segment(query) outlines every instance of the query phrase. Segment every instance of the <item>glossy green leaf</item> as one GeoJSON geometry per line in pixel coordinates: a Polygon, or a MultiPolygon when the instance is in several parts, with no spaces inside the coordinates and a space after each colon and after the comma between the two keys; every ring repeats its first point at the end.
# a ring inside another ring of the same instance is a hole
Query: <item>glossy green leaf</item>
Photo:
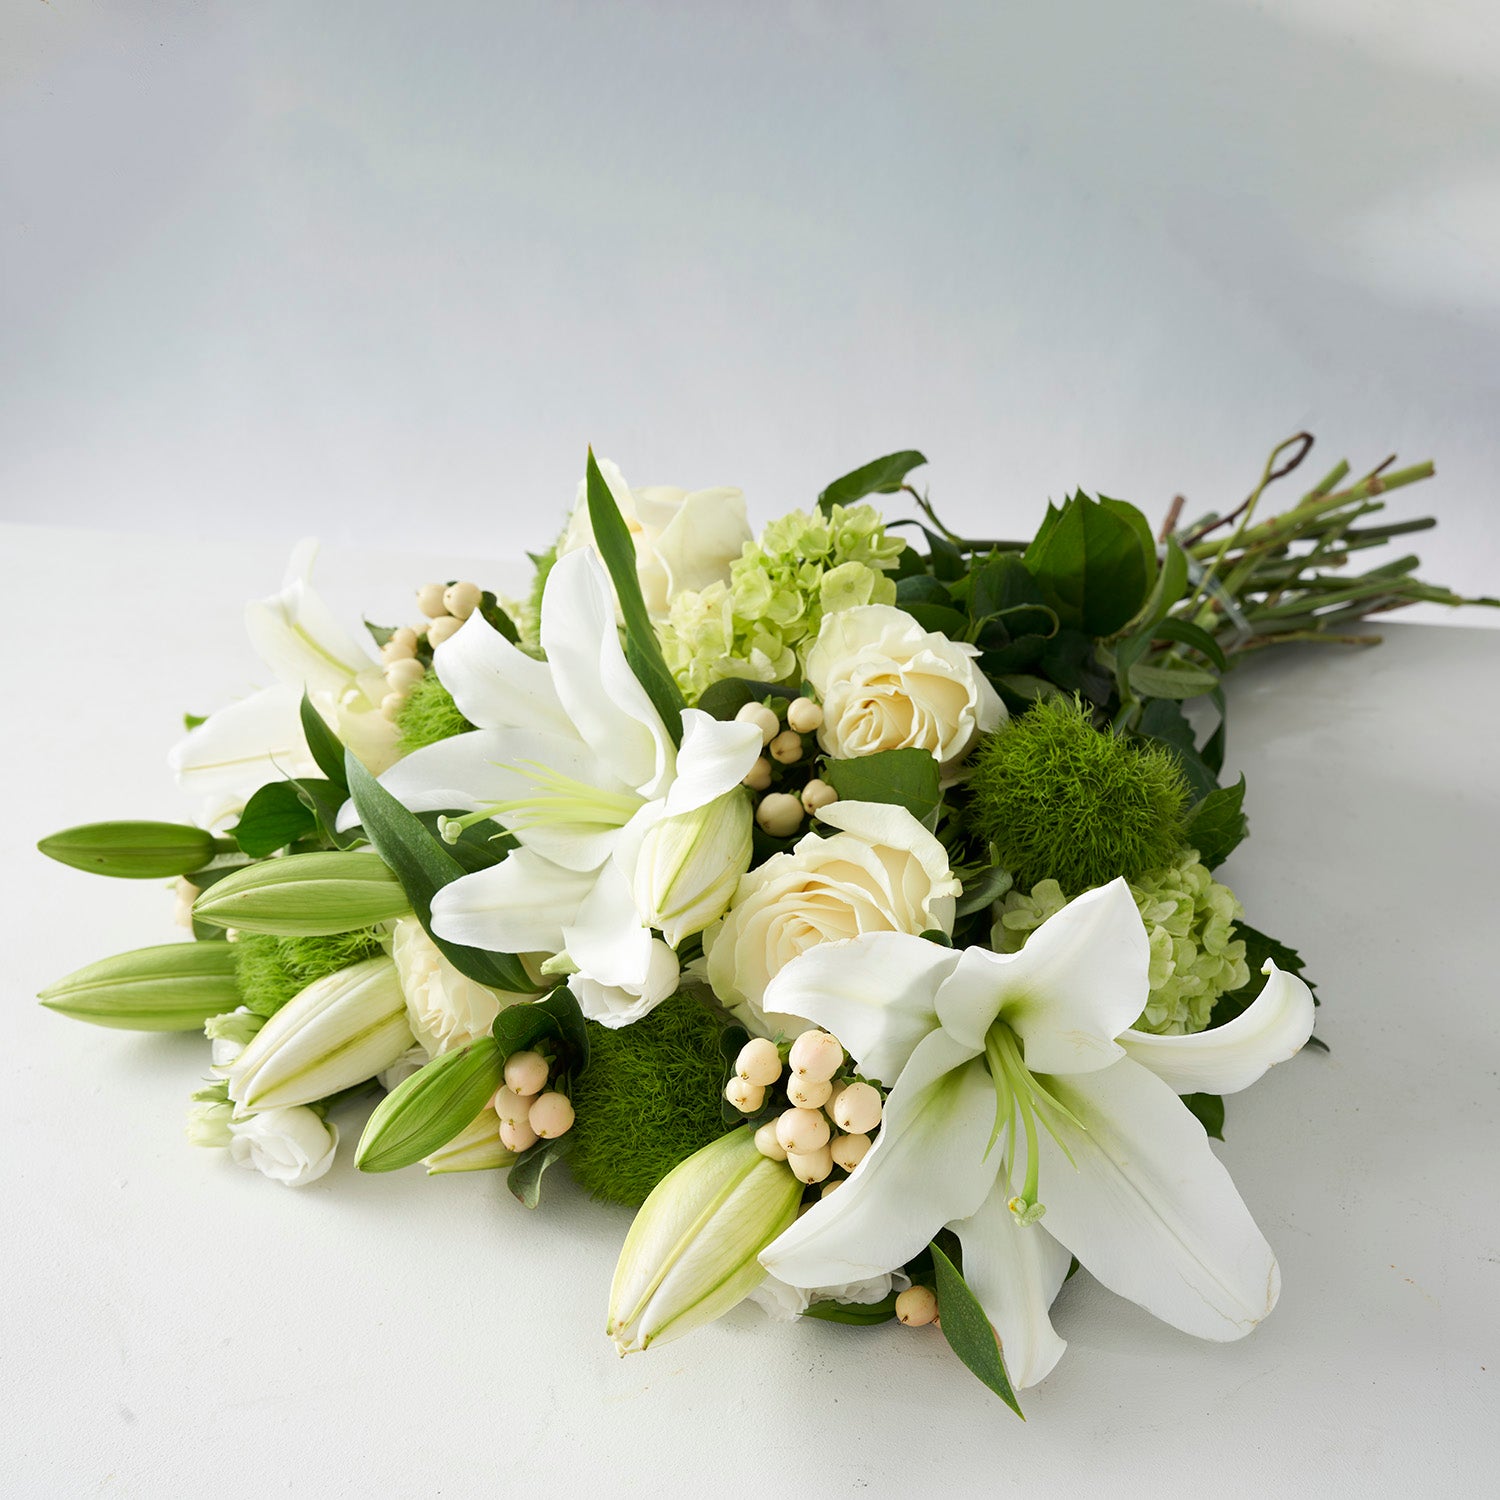
{"type": "Polygon", "coordinates": [[[280,781],[264,785],[251,796],[231,834],[242,851],[253,858],[263,858],[316,831],[318,824],[315,814],[304,802],[295,781],[280,781]]]}
{"type": "Polygon", "coordinates": [[[344,747],[313,704],[305,690],[300,705],[300,717],[304,736],[314,760],[326,779],[346,792],[347,786],[344,768],[344,747]]]}
{"type": "Polygon", "coordinates": [[[890,494],[900,489],[910,471],[927,463],[925,456],[914,450],[904,450],[871,461],[831,482],[818,496],[819,510],[827,516],[835,504],[850,505],[872,494],[890,494]]]}
{"type": "Polygon", "coordinates": [[[1187,621],[1168,617],[1158,622],[1151,630],[1151,639],[1175,641],[1190,646],[1204,655],[1219,673],[1225,673],[1229,668],[1228,660],[1218,642],[1205,630],[1187,621]]]}
{"type": "Polygon", "coordinates": [[[1181,1101],[1200,1122],[1210,1138],[1222,1141],[1225,1115],[1225,1108],[1222,1096],[1205,1093],[1181,1095],[1181,1101]]]}
{"type": "Polygon", "coordinates": [[[868,1304],[846,1303],[830,1300],[815,1302],[802,1312],[803,1317],[855,1326],[873,1326],[895,1319],[896,1293],[892,1292],[877,1302],[868,1304]]]}
{"type": "Polygon", "coordinates": [[[904,807],[923,823],[934,817],[941,802],[938,764],[930,753],[917,747],[879,752],[873,755],[844,760],[828,760],[821,776],[845,800],[891,803],[904,807]]]}
{"type": "Polygon", "coordinates": [[[986,908],[1008,892],[1014,883],[1010,872],[997,865],[981,871],[964,881],[956,906],[955,917],[960,918],[986,908]]]}
{"type": "Polygon", "coordinates": [[[941,1329],[956,1354],[971,1371],[1019,1416],[1024,1417],[1006,1372],[998,1338],[982,1307],[953,1263],[935,1243],[931,1248],[934,1268],[941,1329]]]}
{"type": "Polygon", "coordinates": [[[1248,823],[1242,808],[1247,784],[1242,774],[1236,785],[1214,789],[1191,811],[1184,839],[1188,846],[1197,849],[1200,861],[1210,869],[1214,869],[1225,860],[1248,834],[1248,823]]]}
{"type": "Polygon", "coordinates": [[[1041,527],[1024,555],[1024,562],[1042,590],[1044,602],[1056,612],[1063,625],[1075,627],[1096,638],[1111,636],[1136,615],[1150,594],[1155,578],[1154,552],[1143,548],[1138,513],[1123,502],[1094,500],[1078,491],[1061,509],[1050,506],[1041,527]]]}

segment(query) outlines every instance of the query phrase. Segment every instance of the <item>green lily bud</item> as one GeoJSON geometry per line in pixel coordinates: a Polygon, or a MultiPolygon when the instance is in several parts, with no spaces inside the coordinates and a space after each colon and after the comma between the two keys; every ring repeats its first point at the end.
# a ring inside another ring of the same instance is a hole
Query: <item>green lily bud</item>
{"type": "Polygon", "coordinates": [[[223,942],[180,942],[137,950],[101,960],[77,970],[40,993],[41,1002],[53,1011],[98,1025],[123,1029],[153,1031],[184,1031],[201,1029],[207,1020],[239,1005],[231,945],[223,942]]]}
{"type": "Polygon", "coordinates": [[[504,1058],[493,1036],[482,1036],[463,1047],[437,1056],[405,1080],[382,1100],[368,1121],[356,1154],[356,1166],[366,1172],[388,1171],[414,1164],[452,1142],[472,1121],[503,1082],[504,1058]]]}
{"type": "Polygon", "coordinates": [[[302,991],[272,1016],[227,1069],[228,1097],[243,1109],[256,1112],[314,1103],[365,1081],[394,1063],[414,1043],[394,962],[382,955],[319,979],[302,991]]]}
{"type": "Polygon", "coordinates": [[[702,930],[724,913],[752,860],[753,816],[748,792],[738,787],[691,811],[662,818],[646,834],[635,866],[634,893],[636,904],[649,926],[661,930],[667,943],[675,947],[683,938],[702,930]]]}
{"type": "Polygon", "coordinates": [[[487,1106],[468,1126],[443,1147],[422,1159],[429,1175],[507,1168],[515,1163],[517,1155],[505,1147],[498,1137],[499,1121],[494,1109],[487,1106]]]}
{"type": "Polygon", "coordinates": [[[749,1128],[741,1127],[702,1148],[667,1175],[647,1197],[629,1231],[613,1278],[607,1331],[622,1355],[673,1339],[722,1315],[752,1291],[766,1275],[758,1260],[759,1253],[795,1221],[803,1187],[786,1164],[762,1155],[749,1128]]]}
{"type": "Polygon", "coordinates": [[[189,825],[147,821],[115,821],[86,824],[60,831],[37,842],[39,851],[63,864],[92,873],[120,878],[161,879],[198,871],[216,855],[216,840],[208,831],[189,825]]]}
{"type": "Polygon", "coordinates": [[[377,854],[354,851],[291,855],[256,863],[225,877],[206,889],[193,904],[195,918],[223,927],[279,936],[320,936],[348,932],[405,915],[411,908],[399,882],[377,854]]]}

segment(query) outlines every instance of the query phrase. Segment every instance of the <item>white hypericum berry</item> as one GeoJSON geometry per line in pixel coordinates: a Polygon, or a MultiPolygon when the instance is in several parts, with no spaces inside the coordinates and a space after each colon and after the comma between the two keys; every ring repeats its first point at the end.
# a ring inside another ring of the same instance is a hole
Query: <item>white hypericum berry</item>
{"type": "Polygon", "coordinates": [[[828,1032],[814,1029],[801,1033],[792,1044],[787,1062],[795,1075],[814,1081],[830,1080],[844,1060],[844,1052],[837,1039],[828,1032]]]}
{"type": "Polygon", "coordinates": [[[915,1285],[898,1294],[895,1304],[896,1316],[901,1323],[910,1326],[924,1326],[936,1321],[938,1314],[938,1303],[934,1291],[926,1286],[915,1285]]]}
{"type": "Polygon", "coordinates": [[[422,663],[411,656],[388,663],[385,669],[385,679],[390,689],[395,692],[409,692],[425,675],[426,670],[422,663]]]}
{"type": "Polygon", "coordinates": [[[418,631],[408,626],[400,626],[393,631],[387,645],[396,647],[403,652],[409,651],[414,653],[419,645],[418,631]]]}
{"type": "Polygon", "coordinates": [[[795,1176],[801,1181],[807,1184],[814,1184],[824,1181],[831,1173],[833,1166],[831,1155],[826,1144],[814,1150],[803,1153],[789,1152],[787,1160],[795,1176]]]}
{"type": "Polygon", "coordinates": [[[773,837],[788,837],[795,833],[802,823],[804,812],[801,802],[797,797],[784,793],[771,793],[763,798],[756,812],[757,821],[763,830],[773,837]]]}
{"type": "Polygon", "coordinates": [[[517,1096],[529,1098],[540,1093],[546,1084],[549,1070],[547,1060],[540,1054],[534,1051],[520,1051],[510,1055],[505,1062],[503,1073],[506,1086],[517,1096]]]}
{"type": "Polygon", "coordinates": [[[867,1133],[879,1125],[882,1115],[882,1101],[878,1091],[868,1083],[854,1082],[842,1091],[834,1107],[834,1119],[841,1129],[854,1133],[867,1133]]]}
{"type": "Polygon", "coordinates": [[[744,705],[736,714],[736,721],[754,724],[761,731],[763,742],[768,745],[780,730],[780,721],[776,714],[762,703],[752,702],[744,705]]]}
{"type": "Polygon", "coordinates": [[[831,1151],[835,1164],[847,1171],[852,1171],[868,1152],[872,1144],[869,1135],[859,1132],[855,1132],[837,1136],[831,1143],[831,1151]]]}
{"type": "Polygon", "coordinates": [[[385,718],[393,721],[397,718],[409,695],[405,693],[389,692],[381,699],[380,710],[385,718]]]}
{"type": "Polygon", "coordinates": [[[447,613],[444,601],[445,587],[442,583],[428,583],[417,590],[417,603],[421,613],[432,620],[447,613]]]}
{"type": "Polygon", "coordinates": [[[820,1197],[825,1198],[829,1196],[833,1191],[841,1186],[846,1179],[836,1179],[825,1182],[821,1190],[820,1197]]]}
{"type": "Polygon", "coordinates": [[[757,1129],[754,1136],[755,1145],[762,1155],[774,1161],[786,1161],[789,1154],[780,1144],[776,1136],[776,1123],[768,1121],[757,1129]]]}
{"type": "Polygon", "coordinates": [[[538,1096],[532,1103],[528,1117],[529,1126],[540,1139],[554,1139],[566,1133],[573,1125],[575,1116],[573,1107],[567,1096],[559,1092],[549,1091],[538,1096]]]}
{"type": "Polygon", "coordinates": [[[789,730],[776,734],[768,744],[769,753],[774,759],[783,764],[793,764],[801,759],[803,748],[801,736],[794,731],[789,730]]]}
{"type": "Polygon", "coordinates": [[[773,1084],[781,1077],[782,1063],[777,1046],[769,1038],[751,1038],[740,1051],[736,1060],[735,1069],[739,1076],[747,1083],[764,1087],[773,1084]]]}
{"type": "Polygon", "coordinates": [[[381,659],[387,666],[398,661],[415,658],[417,647],[415,633],[407,629],[405,635],[409,640],[402,638],[402,632],[395,633],[381,648],[381,659]]]}
{"type": "Polygon", "coordinates": [[[826,1146],[831,1135],[827,1120],[820,1112],[807,1109],[793,1108],[781,1113],[776,1122],[776,1139],[789,1154],[808,1154],[826,1146]]]}
{"type": "Polygon", "coordinates": [[[742,780],[744,785],[754,791],[765,791],[770,787],[772,776],[772,765],[766,757],[760,756],[742,780]]]}
{"type": "Polygon", "coordinates": [[[764,1105],[765,1090],[763,1086],[751,1084],[737,1074],[727,1082],[723,1096],[734,1107],[744,1114],[754,1114],[764,1105]]]}
{"type": "Polygon", "coordinates": [[[804,807],[809,814],[815,813],[837,801],[838,795],[834,788],[820,778],[812,778],[802,790],[801,799],[804,807]]]}
{"type": "Polygon", "coordinates": [[[499,1136],[503,1145],[512,1152],[524,1152],[537,1143],[539,1137],[527,1119],[516,1121],[501,1119],[499,1126],[499,1136]]]}
{"type": "Polygon", "coordinates": [[[787,1096],[790,1103],[797,1107],[815,1110],[819,1109],[826,1103],[832,1092],[832,1083],[826,1080],[814,1080],[793,1074],[788,1083],[787,1096]]]}
{"type": "Polygon", "coordinates": [[[812,733],[822,725],[824,716],[822,708],[814,701],[805,697],[798,697],[789,704],[786,717],[788,725],[800,734],[812,733]]]}
{"type": "Polygon", "coordinates": [[[428,640],[434,648],[442,644],[458,631],[464,622],[450,615],[434,619],[428,630],[428,640]]]}
{"type": "Polygon", "coordinates": [[[520,1095],[506,1085],[498,1090],[491,1101],[492,1107],[502,1122],[523,1123],[527,1121],[532,1101],[532,1097],[520,1095]]]}
{"type": "Polygon", "coordinates": [[[465,620],[475,612],[482,600],[482,590],[475,583],[468,581],[459,581],[448,586],[443,595],[444,606],[449,614],[461,620],[465,620]]]}

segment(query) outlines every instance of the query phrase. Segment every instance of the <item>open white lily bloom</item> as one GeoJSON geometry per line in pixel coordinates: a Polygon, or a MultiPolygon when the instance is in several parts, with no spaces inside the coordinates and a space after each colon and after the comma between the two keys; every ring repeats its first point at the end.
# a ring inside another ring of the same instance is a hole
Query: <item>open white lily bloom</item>
{"type": "MultiPolygon", "coordinates": [[[[613,595],[598,555],[589,548],[559,559],[548,579],[541,610],[541,642],[548,660],[534,661],[475,615],[435,653],[435,670],[465,716],[480,728],[416,751],[385,773],[383,785],[413,811],[458,810],[499,821],[521,844],[502,863],[444,886],[432,904],[433,931],[447,940],[499,952],[559,954],[576,970],[571,985],[586,1016],[612,1026],[628,1025],[675,991],[680,971],[675,954],[651,929],[636,900],[636,870],[648,832],[664,817],[691,812],[735,791],[761,751],[759,729],[685,709],[680,749],[626,661],[615,624],[613,595]]],[[[724,855],[748,863],[748,845],[724,855]]]]}
{"type": "Polygon", "coordinates": [[[240,811],[251,794],[265,783],[287,776],[319,776],[302,731],[299,708],[304,689],[340,739],[377,775],[397,757],[397,730],[378,710],[386,687],[380,667],[343,628],[310,584],[318,544],[309,538],[295,548],[280,592],[246,606],[246,626],[253,646],[278,682],[216,712],[187,734],[170,752],[169,763],[181,788],[200,799],[199,820],[206,827],[216,827],[240,811]]]}
{"type": "Polygon", "coordinates": [[[1148,943],[1127,885],[1120,880],[1078,898],[1039,927],[1018,954],[1004,955],[975,947],[958,952],[903,933],[875,934],[812,949],[782,970],[765,994],[768,1007],[809,1017],[834,1033],[866,1076],[894,1081],[876,1143],[837,1192],[819,1201],[761,1255],[767,1270],[796,1286],[822,1286],[876,1275],[903,1265],[944,1225],[956,1231],[963,1248],[965,1277],[998,1332],[1013,1385],[1024,1388],[1049,1374],[1065,1347],[1047,1316],[1073,1254],[1100,1282],[1178,1328],[1207,1339],[1230,1340],[1246,1335],[1273,1308],[1281,1284],[1276,1260],[1180,1093],[1239,1090],[1300,1049],[1312,1030],[1313,1002],[1305,983],[1268,963],[1266,987],[1250,1008],[1225,1027],[1192,1035],[1155,1038],[1130,1030],[1148,994],[1148,943]]]}

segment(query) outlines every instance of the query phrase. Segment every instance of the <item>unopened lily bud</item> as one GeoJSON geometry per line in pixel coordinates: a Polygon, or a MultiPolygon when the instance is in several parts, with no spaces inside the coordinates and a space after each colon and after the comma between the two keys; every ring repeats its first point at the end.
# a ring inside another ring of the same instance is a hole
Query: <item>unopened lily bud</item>
{"type": "Polygon", "coordinates": [[[724,1098],[735,1108],[744,1114],[754,1114],[763,1107],[765,1098],[765,1087],[748,1082],[737,1074],[729,1080],[724,1089],[724,1098]]]}
{"type": "Polygon", "coordinates": [[[837,801],[838,795],[834,788],[826,782],[818,778],[813,778],[806,784],[801,793],[801,801],[806,811],[811,814],[815,813],[837,801]]]}
{"type": "Polygon", "coordinates": [[[895,1311],[899,1321],[908,1326],[925,1326],[935,1321],[938,1315],[938,1304],[936,1296],[932,1289],[924,1286],[913,1286],[901,1292],[896,1298],[895,1311]]]}
{"type": "Polygon", "coordinates": [[[61,1014],[116,1029],[160,1031],[199,1030],[213,1017],[233,1010],[239,1002],[232,947],[225,942],[177,942],[138,950],[101,960],[71,973],[40,993],[42,1004],[61,1014]]]}
{"type": "Polygon", "coordinates": [[[812,1151],[804,1153],[792,1152],[788,1153],[788,1164],[799,1181],[809,1185],[823,1182],[832,1173],[833,1165],[830,1148],[826,1144],[812,1151]]]}
{"type": "Polygon", "coordinates": [[[756,1130],[754,1138],[757,1149],[765,1156],[774,1161],[782,1162],[787,1159],[788,1154],[777,1139],[775,1122],[768,1121],[756,1130]]]}
{"type": "Polygon", "coordinates": [[[428,629],[429,644],[435,648],[450,639],[465,622],[447,614],[433,620],[428,629]]]}
{"type": "Polygon", "coordinates": [[[882,1115],[882,1102],[879,1092],[868,1083],[854,1082],[844,1089],[834,1107],[834,1119],[841,1129],[853,1133],[867,1133],[879,1125],[882,1115]]]}
{"type": "Polygon", "coordinates": [[[694,1154],[668,1174],[649,1195],[628,1233],[612,1284],[607,1331],[622,1354],[672,1339],[714,1320],[739,1302],[766,1277],[758,1255],[794,1221],[803,1187],[785,1165],[761,1154],[748,1127],[732,1131],[694,1154]]]}
{"type": "Polygon", "coordinates": [[[833,1139],[830,1148],[835,1164],[847,1171],[852,1171],[870,1150],[872,1143],[868,1134],[854,1132],[840,1135],[833,1139]]]}
{"type": "Polygon", "coordinates": [[[117,821],[81,825],[52,834],[37,843],[40,852],[75,869],[118,878],[163,879],[198,871],[215,856],[215,838],[207,831],[190,825],[143,821],[117,821]]]}
{"type": "Polygon", "coordinates": [[[504,1067],[505,1086],[517,1096],[530,1097],[539,1094],[547,1082],[549,1070],[546,1058],[534,1051],[522,1051],[511,1054],[506,1060],[504,1067]]]}
{"type": "Polygon", "coordinates": [[[573,1126],[575,1115],[571,1102],[565,1094],[555,1091],[549,1091],[538,1096],[532,1103],[528,1117],[528,1124],[540,1139],[554,1139],[566,1133],[573,1126]]]}
{"type": "Polygon", "coordinates": [[[793,764],[802,758],[803,747],[801,736],[791,729],[777,734],[770,742],[767,748],[772,758],[783,764],[793,764]]]}
{"type": "Polygon", "coordinates": [[[789,1067],[796,1074],[809,1080],[830,1080],[844,1061],[844,1052],[836,1038],[828,1032],[820,1030],[810,1030],[800,1034],[792,1044],[788,1060],[789,1067]]]}
{"type": "Polygon", "coordinates": [[[447,1148],[482,1113],[501,1073],[501,1055],[493,1036],[483,1036],[465,1045],[438,1055],[408,1076],[379,1103],[366,1125],[356,1152],[356,1166],[366,1172],[390,1171],[411,1165],[447,1148]]]}
{"type": "Polygon", "coordinates": [[[194,916],[203,921],[237,930],[285,936],[315,936],[348,932],[405,915],[410,907],[402,887],[378,855],[360,850],[290,855],[260,862],[238,870],[207,888],[194,904],[194,916]]]}
{"type": "Polygon", "coordinates": [[[648,926],[659,929],[668,945],[674,947],[689,935],[700,932],[724,913],[751,861],[753,832],[750,800],[743,790],[736,788],[691,811],[659,819],[646,834],[636,861],[633,892],[638,913],[648,926]]]}
{"type": "Polygon", "coordinates": [[[827,1119],[818,1111],[793,1107],[781,1114],[776,1121],[776,1136],[779,1143],[790,1154],[808,1155],[828,1144],[830,1131],[827,1119]]]}
{"type": "Polygon", "coordinates": [[[742,706],[736,714],[736,721],[754,724],[760,731],[764,742],[767,746],[780,730],[781,725],[778,716],[764,704],[757,702],[751,702],[742,706]]]}
{"type": "Polygon", "coordinates": [[[507,1168],[515,1163],[515,1153],[505,1147],[499,1136],[499,1122],[493,1110],[487,1107],[450,1142],[421,1159],[429,1175],[435,1175],[507,1168]]]}
{"type": "Polygon", "coordinates": [[[820,1108],[830,1097],[833,1085],[827,1080],[813,1080],[793,1074],[787,1085],[787,1096],[790,1103],[796,1107],[815,1110],[820,1108]]]}
{"type": "Polygon", "coordinates": [[[446,615],[445,593],[447,587],[441,583],[429,583],[418,589],[416,597],[419,610],[431,620],[446,615]]]}
{"type": "Polygon", "coordinates": [[[448,586],[443,595],[443,602],[448,614],[462,620],[467,620],[481,604],[483,592],[478,585],[470,581],[458,581],[448,586]]]}
{"type": "Polygon", "coordinates": [[[508,1150],[518,1154],[530,1149],[540,1138],[527,1120],[515,1121],[501,1119],[499,1126],[499,1139],[508,1150]]]}
{"type": "Polygon", "coordinates": [[[229,1097],[245,1110],[262,1111],[312,1103],[368,1080],[396,1061],[414,1043],[395,965],[383,955],[321,978],[299,993],[268,1020],[226,1073],[229,1097]]]}
{"type": "Polygon", "coordinates": [[[797,797],[784,793],[770,793],[762,799],[756,811],[756,820],[764,831],[772,837],[789,837],[796,832],[802,823],[804,812],[801,802],[797,797]]]}
{"type": "Polygon", "coordinates": [[[805,697],[798,697],[789,704],[786,718],[789,727],[801,734],[813,733],[822,725],[824,716],[822,708],[814,701],[805,697]]]}
{"type": "Polygon", "coordinates": [[[756,1037],[747,1042],[737,1055],[735,1067],[738,1075],[748,1083],[765,1087],[776,1083],[782,1072],[782,1063],[776,1044],[768,1038],[756,1037]]]}

